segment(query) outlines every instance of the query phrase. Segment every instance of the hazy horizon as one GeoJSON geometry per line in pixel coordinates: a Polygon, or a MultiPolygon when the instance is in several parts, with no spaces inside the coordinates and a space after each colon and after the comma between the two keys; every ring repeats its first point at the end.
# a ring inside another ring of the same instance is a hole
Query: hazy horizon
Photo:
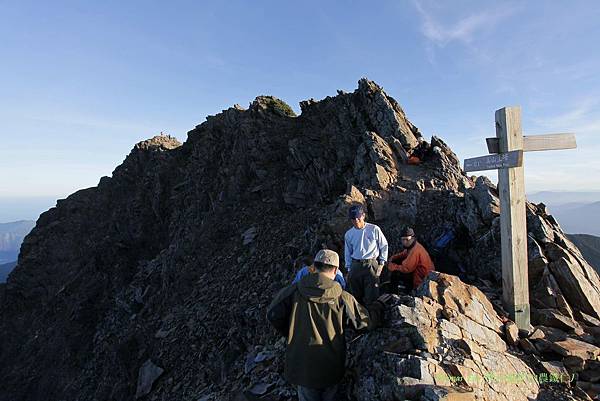
{"type": "Polygon", "coordinates": [[[56,200],[65,198],[66,196],[61,197],[47,196],[19,197],[0,197],[0,223],[6,223],[24,220],[37,220],[40,214],[56,205],[56,200]]]}

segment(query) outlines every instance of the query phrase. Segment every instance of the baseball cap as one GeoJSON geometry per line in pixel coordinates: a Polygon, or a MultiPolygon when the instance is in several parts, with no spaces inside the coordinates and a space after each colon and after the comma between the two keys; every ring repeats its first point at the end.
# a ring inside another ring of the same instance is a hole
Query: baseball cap
{"type": "Polygon", "coordinates": [[[365,214],[364,209],[361,205],[354,205],[349,208],[349,218],[352,219],[358,218],[363,215],[365,214]]]}
{"type": "Polygon", "coordinates": [[[315,262],[320,262],[324,264],[331,265],[337,267],[339,267],[339,255],[334,251],[327,249],[321,249],[316,255],[314,259],[315,262]]]}

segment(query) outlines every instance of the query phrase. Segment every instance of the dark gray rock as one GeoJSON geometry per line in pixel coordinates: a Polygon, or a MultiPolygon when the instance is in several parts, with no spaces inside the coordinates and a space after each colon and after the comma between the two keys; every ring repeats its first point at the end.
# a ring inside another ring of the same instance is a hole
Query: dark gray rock
{"type": "Polygon", "coordinates": [[[549,309],[542,309],[538,310],[532,310],[532,323],[536,325],[540,325],[557,328],[566,331],[572,331],[576,329],[580,328],[580,325],[572,319],[559,313],[555,310],[549,309]]]}
{"type": "Polygon", "coordinates": [[[151,391],[152,386],[157,379],[163,374],[164,370],[158,366],[157,366],[149,359],[140,367],[138,375],[137,388],[135,396],[136,399],[143,397],[151,391]]]}

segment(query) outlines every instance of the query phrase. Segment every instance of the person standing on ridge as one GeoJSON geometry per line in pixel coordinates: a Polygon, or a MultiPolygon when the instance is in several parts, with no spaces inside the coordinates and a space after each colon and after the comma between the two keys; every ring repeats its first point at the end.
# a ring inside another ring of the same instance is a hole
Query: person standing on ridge
{"type": "Polygon", "coordinates": [[[365,212],[363,206],[355,205],[349,208],[349,217],[353,226],[345,234],[345,266],[348,271],[348,280],[349,290],[360,303],[367,306],[379,297],[379,277],[388,256],[388,243],[380,228],[376,225],[365,222],[365,212]]]}
{"type": "Polygon", "coordinates": [[[345,327],[349,325],[356,330],[375,329],[382,321],[383,313],[389,293],[383,296],[371,305],[368,309],[358,303],[352,295],[342,289],[334,279],[339,266],[339,255],[331,250],[323,249],[318,252],[313,262],[317,273],[305,275],[299,282],[285,287],[274,298],[267,311],[267,319],[281,335],[287,338],[284,372],[287,381],[298,386],[298,396],[300,401],[332,401],[336,399],[337,388],[345,373],[346,349],[345,327]]]}
{"type": "Polygon", "coordinates": [[[393,276],[395,272],[410,274],[412,279],[412,290],[416,289],[430,272],[435,270],[434,264],[427,251],[416,239],[414,230],[410,227],[405,227],[401,232],[401,240],[404,250],[390,257],[387,267],[393,276]]]}

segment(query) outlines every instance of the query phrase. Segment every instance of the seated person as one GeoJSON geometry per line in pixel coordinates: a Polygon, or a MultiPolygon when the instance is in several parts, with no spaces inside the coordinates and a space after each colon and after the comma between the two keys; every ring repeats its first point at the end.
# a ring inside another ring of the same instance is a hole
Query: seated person
{"type": "Polygon", "coordinates": [[[428,253],[425,249],[416,239],[413,228],[407,227],[401,231],[401,240],[404,250],[390,257],[388,261],[387,267],[394,277],[394,272],[404,273],[410,275],[410,280],[409,284],[413,290],[419,286],[430,272],[435,270],[434,265],[428,253]]]}
{"type": "MultiPolygon", "coordinates": [[[[292,284],[296,283],[303,277],[311,273],[315,273],[316,271],[315,267],[313,263],[313,259],[310,257],[305,257],[300,260],[301,264],[301,268],[297,273],[292,283],[292,284]]],[[[341,285],[342,289],[346,289],[346,282],[342,274],[338,268],[335,279],[335,281],[341,285]]]]}

